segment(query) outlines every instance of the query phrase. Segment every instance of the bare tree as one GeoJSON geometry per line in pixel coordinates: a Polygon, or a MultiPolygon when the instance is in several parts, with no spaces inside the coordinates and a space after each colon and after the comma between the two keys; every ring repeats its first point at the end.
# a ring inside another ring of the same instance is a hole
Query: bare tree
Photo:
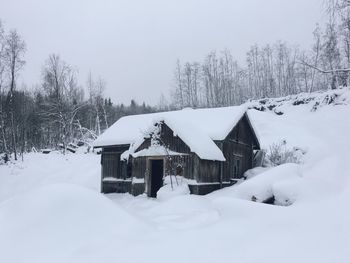
{"type": "Polygon", "coordinates": [[[199,83],[200,77],[200,64],[197,62],[195,62],[191,64],[192,70],[192,84],[191,88],[192,92],[191,91],[192,97],[191,105],[194,107],[198,107],[199,105],[199,97],[200,81],[199,83]]]}
{"type": "Polygon", "coordinates": [[[105,129],[109,128],[108,127],[108,124],[107,115],[104,103],[103,102],[103,97],[104,91],[106,87],[106,83],[105,80],[100,77],[99,77],[96,84],[96,89],[97,93],[96,93],[99,104],[98,105],[102,110],[104,122],[105,122],[105,129]]]}
{"type": "Polygon", "coordinates": [[[97,135],[101,135],[101,118],[104,122],[104,128],[107,129],[109,125],[108,124],[108,119],[106,110],[104,102],[103,95],[106,86],[106,82],[100,77],[95,82],[94,80],[91,71],[88,76],[87,82],[87,87],[89,96],[90,116],[90,129],[94,131],[97,135]]]}
{"type": "Polygon", "coordinates": [[[205,92],[207,97],[206,102],[206,106],[208,107],[219,106],[220,89],[219,72],[219,62],[215,51],[211,51],[206,57],[203,64],[202,68],[203,72],[204,86],[205,92]]]}
{"type": "Polygon", "coordinates": [[[0,19],[0,119],[1,135],[2,139],[3,149],[6,152],[8,152],[5,131],[4,113],[3,110],[3,97],[2,99],[5,76],[5,44],[6,46],[5,40],[5,36],[4,29],[0,19]]]}
{"type": "MultiPolygon", "coordinates": [[[[318,67],[321,49],[321,30],[318,24],[317,23],[316,28],[313,33],[315,43],[314,44],[312,48],[313,65],[316,69],[318,67]]],[[[307,91],[312,92],[314,88],[316,70],[314,68],[312,71],[310,89],[307,91]]]]}
{"type": "Polygon", "coordinates": [[[12,30],[6,37],[5,50],[5,62],[6,68],[10,76],[10,89],[9,93],[10,113],[11,119],[12,149],[14,153],[15,159],[17,161],[16,140],[17,135],[16,133],[16,129],[14,121],[14,94],[16,86],[16,80],[18,72],[21,70],[25,63],[23,58],[26,50],[26,46],[24,42],[16,30],[12,30]]]}
{"type": "Polygon", "coordinates": [[[182,67],[180,63],[180,60],[177,60],[176,64],[176,68],[174,72],[174,93],[173,95],[175,99],[175,105],[180,108],[181,108],[185,107],[184,99],[183,84],[182,67]]]}
{"type": "Polygon", "coordinates": [[[74,133],[74,125],[76,116],[78,112],[85,104],[81,103],[83,98],[81,89],[78,87],[76,79],[76,72],[65,62],[57,55],[51,54],[47,60],[43,69],[43,82],[42,87],[47,97],[45,104],[41,113],[42,117],[46,119],[50,126],[54,126],[48,130],[52,130],[54,134],[54,138],[55,143],[62,143],[63,152],[65,152],[68,143],[72,140],[74,133]]]}
{"type": "Polygon", "coordinates": [[[324,35],[324,40],[322,50],[322,57],[324,66],[326,67],[331,74],[331,89],[335,89],[337,85],[337,75],[336,75],[334,70],[338,68],[340,68],[340,54],[338,46],[338,37],[335,24],[328,23],[326,29],[326,31],[324,35]]]}

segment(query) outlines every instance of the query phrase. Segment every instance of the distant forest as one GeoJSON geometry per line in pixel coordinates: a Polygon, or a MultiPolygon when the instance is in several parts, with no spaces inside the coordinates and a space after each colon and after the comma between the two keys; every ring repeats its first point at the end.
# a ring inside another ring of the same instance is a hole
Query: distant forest
{"type": "Polygon", "coordinates": [[[318,23],[313,32],[314,43],[309,50],[303,50],[298,47],[281,41],[263,46],[254,45],[246,52],[246,65],[239,65],[228,49],[220,52],[212,51],[201,61],[181,63],[177,61],[174,77],[174,84],[171,96],[172,105],[177,108],[188,107],[209,107],[228,106],[242,103],[250,99],[256,99],[266,97],[277,97],[304,92],[309,92],[342,86],[347,86],[349,81],[350,59],[350,0],[329,0],[324,2],[325,6],[325,13],[328,17],[327,23],[321,27],[318,23]]]}
{"type": "Polygon", "coordinates": [[[25,64],[26,43],[16,30],[6,31],[0,20],[0,153],[8,153],[16,160],[19,154],[29,151],[40,150],[45,148],[66,150],[70,143],[89,143],[122,116],[190,107],[215,107],[236,105],[251,99],[282,96],[304,92],[309,92],[342,86],[348,86],[350,66],[350,0],[328,0],[325,10],[328,16],[328,22],[323,26],[317,25],[313,33],[314,42],[310,50],[303,50],[282,41],[264,46],[253,45],[247,52],[245,65],[239,65],[228,49],[220,52],[212,51],[200,62],[177,62],[174,72],[174,78],[169,101],[162,95],[158,106],[151,106],[132,100],[129,105],[115,104],[105,96],[106,83],[101,77],[95,78],[91,72],[82,86],[77,80],[77,71],[57,54],[51,54],[43,64],[42,75],[35,90],[17,86],[17,79],[25,64]]]}
{"type": "Polygon", "coordinates": [[[39,150],[46,148],[55,149],[61,149],[65,152],[69,144],[84,143],[88,144],[122,116],[128,115],[155,112],[156,108],[143,103],[139,104],[132,99],[129,105],[119,104],[114,104],[111,99],[104,96],[106,85],[105,81],[101,78],[94,79],[90,72],[85,84],[86,95],[83,87],[77,83],[77,71],[71,66],[55,54],[50,55],[43,65],[41,82],[36,89],[17,88],[16,79],[25,64],[24,57],[26,50],[25,43],[16,30],[6,33],[0,23],[0,153],[13,153],[14,160],[18,158],[18,153],[39,150]]]}

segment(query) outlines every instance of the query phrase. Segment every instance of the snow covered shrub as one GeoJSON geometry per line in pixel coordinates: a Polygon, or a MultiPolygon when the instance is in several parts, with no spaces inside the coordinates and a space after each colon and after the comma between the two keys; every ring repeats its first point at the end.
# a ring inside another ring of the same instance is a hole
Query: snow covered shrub
{"type": "Polygon", "coordinates": [[[283,141],[279,143],[275,143],[271,145],[268,152],[266,156],[266,160],[265,160],[268,166],[276,166],[287,163],[301,163],[301,159],[303,154],[305,154],[305,151],[299,148],[295,147],[292,149],[288,149],[286,145],[287,143],[284,139],[283,141]]]}

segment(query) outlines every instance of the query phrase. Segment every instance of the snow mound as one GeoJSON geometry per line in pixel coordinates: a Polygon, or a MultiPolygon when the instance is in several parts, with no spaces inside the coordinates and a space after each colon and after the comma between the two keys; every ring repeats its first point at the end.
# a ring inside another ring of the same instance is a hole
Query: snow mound
{"type": "Polygon", "coordinates": [[[159,189],[157,193],[157,199],[161,201],[164,201],[172,198],[178,196],[185,195],[189,195],[190,191],[186,180],[185,180],[180,176],[174,177],[176,176],[172,176],[171,181],[172,179],[172,183],[171,184],[170,177],[171,176],[167,176],[164,180],[164,186],[159,189]]]}
{"type": "Polygon", "coordinates": [[[42,187],[23,195],[19,195],[0,204],[0,239],[1,257],[4,262],[27,262],[28,257],[31,262],[66,262],[64,256],[69,256],[86,247],[110,239],[125,240],[131,233],[145,229],[143,224],[139,222],[122,208],[104,196],[86,188],[65,184],[54,184],[49,186],[42,187]]]}
{"type": "Polygon", "coordinates": [[[54,151],[49,154],[33,153],[24,154],[24,161],[19,161],[5,165],[0,165],[0,202],[16,195],[25,193],[35,188],[44,186],[44,185],[65,183],[79,185],[99,192],[101,176],[100,175],[101,171],[99,165],[100,156],[92,153],[86,154],[64,154],[54,151]]]}
{"type": "Polygon", "coordinates": [[[244,178],[249,179],[250,179],[264,172],[265,172],[271,168],[269,167],[256,167],[251,169],[250,169],[245,172],[244,174],[244,178]]]}
{"type": "Polygon", "coordinates": [[[151,209],[148,212],[158,229],[164,230],[167,229],[187,229],[191,230],[212,224],[216,222],[220,219],[220,215],[218,211],[212,207],[211,203],[206,199],[201,196],[197,196],[188,194],[180,195],[182,194],[174,196],[167,200],[157,200],[156,205],[151,209]]]}
{"type": "Polygon", "coordinates": [[[292,204],[296,199],[296,188],[294,187],[302,175],[300,166],[296,164],[288,163],[270,169],[252,178],[242,182],[239,184],[228,188],[221,192],[215,194],[229,196],[237,198],[259,202],[264,202],[273,197],[275,198],[275,204],[286,205],[292,204]]]}

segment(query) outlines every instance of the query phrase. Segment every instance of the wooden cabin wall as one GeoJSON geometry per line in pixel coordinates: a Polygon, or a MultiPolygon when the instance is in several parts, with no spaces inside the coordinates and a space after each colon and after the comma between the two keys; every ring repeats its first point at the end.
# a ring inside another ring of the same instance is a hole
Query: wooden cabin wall
{"type": "MultiPolygon", "coordinates": [[[[174,136],[173,132],[167,125],[163,123],[161,127],[161,132],[160,137],[162,141],[167,148],[172,151],[180,153],[184,153],[184,155],[171,155],[171,163],[170,165],[167,155],[159,158],[164,158],[165,162],[165,167],[168,173],[172,173],[175,171],[168,171],[170,170],[174,170],[178,164],[183,165],[183,176],[189,179],[194,179],[193,172],[193,164],[192,157],[193,153],[190,152],[190,148],[177,136],[174,136]]],[[[144,178],[146,173],[147,167],[147,162],[148,158],[141,156],[142,157],[132,158],[132,177],[140,178],[144,178]]],[[[136,152],[150,147],[152,139],[148,138],[137,148],[136,152]]]]}
{"type": "Polygon", "coordinates": [[[135,151],[135,152],[140,151],[140,150],[149,148],[151,144],[151,140],[152,139],[148,138],[146,139],[142,142],[142,143],[135,151]]]}
{"type": "Polygon", "coordinates": [[[197,182],[202,183],[219,183],[220,181],[220,165],[221,165],[219,161],[203,160],[199,159],[198,175],[197,182]]]}
{"type": "Polygon", "coordinates": [[[165,124],[163,123],[161,127],[161,138],[163,142],[170,150],[181,153],[188,153],[188,155],[191,151],[189,147],[184,143],[182,139],[177,136],[174,136],[174,132],[165,124]]]}
{"type": "MultiPolygon", "coordinates": [[[[130,163],[131,161],[132,167],[132,177],[134,178],[141,179],[145,179],[146,169],[146,164],[147,160],[146,157],[139,157],[137,158],[131,158],[130,163]]],[[[145,182],[141,183],[137,182],[139,183],[132,183],[131,188],[131,194],[135,195],[136,196],[144,193],[145,191],[145,182]]]]}
{"type": "Polygon", "coordinates": [[[138,157],[136,158],[132,158],[132,177],[139,178],[143,178],[145,177],[146,169],[146,164],[147,160],[146,157],[138,157]]]}
{"type": "MultiPolygon", "coordinates": [[[[161,126],[161,132],[160,137],[165,146],[172,151],[182,153],[189,153],[191,152],[189,147],[182,141],[182,139],[177,136],[176,135],[175,137],[173,132],[167,125],[163,123],[161,126]]],[[[138,147],[137,151],[148,148],[151,144],[151,140],[152,139],[148,138],[144,140],[144,142],[138,147]]]]}
{"type": "Polygon", "coordinates": [[[232,139],[238,138],[238,141],[250,145],[250,144],[254,146],[252,147],[256,150],[259,146],[255,136],[254,132],[251,127],[248,120],[247,115],[244,115],[242,119],[239,121],[234,130],[235,134],[230,133],[228,137],[230,137],[232,139]]]}
{"type": "Polygon", "coordinates": [[[186,155],[182,156],[170,156],[171,160],[166,156],[156,156],[148,157],[144,156],[131,159],[132,165],[132,178],[144,179],[144,182],[138,182],[136,183],[132,182],[131,191],[132,195],[138,195],[144,193],[146,189],[146,185],[150,185],[150,177],[145,175],[150,172],[150,160],[159,158],[164,160],[165,170],[166,175],[172,174],[176,172],[176,167],[179,163],[183,168],[183,172],[182,176],[189,179],[193,179],[193,172],[192,160],[191,155],[186,155]]]}
{"type": "Polygon", "coordinates": [[[188,179],[194,179],[193,170],[193,161],[192,154],[187,154],[189,155],[180,155],[182,156],[175,155],[170,157],[171,159],[166,158],[165,166],[167,170],[166,172],[170,174],[175,175],[176,173],[176,168],[179,164],[181,166],[183,170],[182,175],[183,176],[188,179]]]}
{"type": "Polygon", "coordinates": [[[203,160],[197,157],[193,159],[194,169],[194,178],[200,183],[209,183],[220,182],[227,185],[232,179],[242,178],[245,171],[252,168],[253,152],[253,148],[258,148],[259,146],[253,131],[249,123],[249,121],[246,115],[237,123],[237,124],[224,141],[216,141],[216,143],[223,153],[227,161],[221,163],[217,161],[203,160]],[[239,160],[239,170],[235,173],[235,169],[237,169],[237,160],[239,160]],[[221,176],[221,168],[222,170],[222,179],[221,176]]]}
{"type": "MultiPolygon", "coordinates": [[[[216,182],[220,182],[220,162],[216,161],[205,160],[201,160],[197,155],[191,152],[189,147],[178,136],[174,136],[173,132],[167,125],[163,123],[161,127],[161,132],[160,137],[165,146],[172,151],[187,154],[182,156],[171,156],[173,165],[171,166],[175,167],[177,163],[183,165],[183,175],[185,178],[197,180],[195,181],[199,182],[205,182],[209,183],[216,182]]],[[[147,157],[140,157],[135,159],[141,159],[133,163],[133,175],[135,172],[135,177],[139,178],[143,178],[146,171],[146,167],[147,157]],[[143,162],[143,165],[139,164],[139,162],[143,162]]],[[[147,138],[137,150],[138,151],[149,147],[151,143],[151,139],[147,138]]],[[[168,163],[165,156],[165,167],[168,167],[168,163]]]]}
{"type": "Polygon", "coordinates": [[[192,158],[193,162],[193,176],[198,184],[190,184],[189,187],[191,193],[193,194],[204,195],[216,190],[220,189],[221,185],[220,180],[220,170],[221,162],[217,161],[204,160],[200,159],[197,155],[193,154],[192,158]]]}
{"type": "Polygon", "coordinates": [[[124,146],[110,147],[106,147],[102,149],[101,159],[102,171],[102,179],[104,178],[111,177],[115,178],[124,179],[131,176],[128,172],[127,162],[123,161],[120,160],[120,155],[130,147],[126,145],[124,146]]]}
{"type": "Polygon", "coordinates": [[[245,171],[252,168],[253,152],[253,148],[259,147],[246,115],[245,115],[227,137],[223,142],[216,142],[221,147],[225,157],[226,161],[223,165],[223,182],[228,182],[232,179],[237,179],[242,178],[245,171]],[[238,172],[235,176],[235,170],[238,167],[234,165],[236,164],[238,159],[240,163],[238,172]]]}
{"type": "MultiPolygon", "coordinates": [[[[165,156],[159,156],[159,158],[163,158],[165,163],[164,162],[165,167],[168,171],[166,172],[174,174],[177,165],[181,165],[183,168],[183,176],[186,178],[190,179],[194,179],[193,176],[193,167],[191,155],[185,155],[181,156],[173,155],[175,156],[171,156],[171,161],[165,156]],[[168,170],[171,169],[171,171],[168,170]],[[171,162],[170,164],[168,163],[171,162]]],[[[139,178],[145,178],[145,177],[147,170],[147,163],[149,158],[147,157],[141,156],[143,157],[132,158],[132,177],[139,178]]]]}
{"type": "Polygon", "coordinates": [[[194,179],[199,183],[207,183],[220,182],[220,163],[222,163],[218,161],[204,160],[200,159],[196,154],[193,154],[191,160],[192,158],[192,167],[193,165],[192,172],[193,176],[189,179],[194,179]]]}
{"type": "Polygon", "coordinates": [[[237,179],[242,178],[245,171],[252,168],[253,151],[251,147],[235,142],[224,142],[224,153],[226,161],[223,165],[223,179],[222,177],[223,182],[230,182],[231,179],[237,179]],[[239,170],[235,175],[235,169],[240,169],[239,170]],[[237,161],[239,161],[239,167],[237,167],[237,161]],[[236,164],[236,168],[235,167],[236,164]]]}

